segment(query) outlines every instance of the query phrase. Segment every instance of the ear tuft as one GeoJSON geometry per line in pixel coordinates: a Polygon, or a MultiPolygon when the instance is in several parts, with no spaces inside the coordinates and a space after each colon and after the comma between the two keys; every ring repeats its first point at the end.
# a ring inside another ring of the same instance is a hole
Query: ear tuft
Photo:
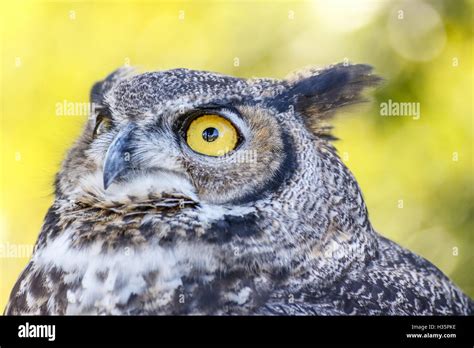
{"type": "Polygon", "coordinates": [[[131,67],[121,67],[116,70],[110,74],[103,80],[95,83],[92,88],[90,94],[90,99],[92,103],[100,105],[103,104],[104,97],[107,92],[115,85],[119,82],[131,76],[135,73],[135,69],[131,67]]]}
{"type": "Polygon", "coordinates": [[[337,109],[346,106],[366,101],[361,96],[363,88],[374,86],[380,83],[383,80],[377,76],[372,74],[372,66],[360,64],[352,65],[342,64],[338,64],[321,70],[309,70],[297,72],[295,75],[287,80],[289,87],[284,93],[283,100],[285,100],[286,107],[293,105],[295,111],[301,114],[305,121],[309,129],[317,134],[331,138],[329,134],[331,127],[323,122],[333,116],[337,109]]]}

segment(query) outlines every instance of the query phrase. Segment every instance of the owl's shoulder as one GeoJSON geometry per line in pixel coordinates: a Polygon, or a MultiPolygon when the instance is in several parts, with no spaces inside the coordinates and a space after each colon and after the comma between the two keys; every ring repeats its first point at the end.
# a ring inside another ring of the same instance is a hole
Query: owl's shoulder
{"type": "Polygon", "coordinates": [[[472,301],[465,295],[436,267],[429,261],[389,240],[380,236],[378,255],[363,268],[351,272],[327,289],[324,295],[313,293],[310,288],[304,290],[306,303],[313,303],[314,307],[322,309],[321,315],[328,313],[335,314],[394,315],[456,315],[469,314],[472,301]]]}
{"type": "Polygon", "coordinates": [[[427,260],[416,254],[383,237],[379,237],[379,248],[377,257],[371,260],[365,267],[350,271],[336,282],[322,290],[313,285],[305,285],[295,292],[285,292],[277,299],[273,299],[262,307],[261,312],[265,314],[277,314],[296,315],[301,314],[328,315],[466,315],[472,314],[473,301],[465,295],[436,267],[427,260]]]}

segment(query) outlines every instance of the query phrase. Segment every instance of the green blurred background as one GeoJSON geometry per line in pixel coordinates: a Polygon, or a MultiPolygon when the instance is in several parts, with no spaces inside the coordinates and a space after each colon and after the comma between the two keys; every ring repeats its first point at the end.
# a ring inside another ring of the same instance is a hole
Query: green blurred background
{"type": "MultiPolygon", "coordinates": [[[[53,177],[65,152],[80,132],[86,116],[60,116],[56,114],[56,104],[65,101],[86,103],[91,85],[119,66],[129,64],[145,71],[181,67],[216,71],[239,76],[283,77],[296,69],[311,65],[321,66],[346,60],[371,64],[386,81],[375,93],[372,104],[341,113],[335,121],[336,146],[361,185],[373,224],[380,233],[424,256],[444,271],[470,296],[474,296],[473,249],[474,245],[473,124],[473,36],[472,1],[441,1],[330,0],[295,2],[113,2],[18,2],[1,4],[1,147],[0,246],[4,249],[32,245],[36,239],[45,213],[52,200],[53,177]],[[421,117],[381,117],[380,104],[389,101],[420,103],[421,117]]],[[[0,260],[0,308],[4,307],[13,284],[28,260],[25,256],[4,252],[0,260]]]]}

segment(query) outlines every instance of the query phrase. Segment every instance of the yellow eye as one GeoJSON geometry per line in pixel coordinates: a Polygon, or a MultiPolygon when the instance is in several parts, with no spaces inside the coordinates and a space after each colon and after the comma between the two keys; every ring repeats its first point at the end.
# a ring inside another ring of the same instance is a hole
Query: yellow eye
{"type": "Polygon", "coordinates": [[[235,149],[238,141],[238,133],[234,126],[226,119],[218,115],[209,114],[200,116],[192,121],[187,130],[186,135],[186,140],[189,147],[193,150],[199,153],[210,156],[221,156],[235,149]]]}
{"type": "Polygon", "coordinates": [[[100,114],[96,117],[96,122],[95,127],[93,133],[94,138],[101,134],[105,133],[107,131],[111,128],[111,120],[107,117],[100,114]]]}

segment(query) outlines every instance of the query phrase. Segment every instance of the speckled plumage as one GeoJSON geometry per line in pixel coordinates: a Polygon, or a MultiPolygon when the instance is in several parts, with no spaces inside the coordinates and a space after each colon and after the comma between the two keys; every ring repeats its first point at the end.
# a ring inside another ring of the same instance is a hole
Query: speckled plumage
{"type": "Polygon", "coordinates": [[[94,139],[95,118],[88,120],[82,135],[69,152],[57,177],[54,203],[48,212],[31,260],[17,281],[6,309],[6,314],[207,314],[247,315],[251,314],[332,315],[362,314],[369,315],[459,315],[472,313],[473,303],[444,274],[429,262],[379,235],[373,229],[357,182],[339,158],[331,142],[330,127],[325,123],[339,107],[359,102],[363,88],[378,83],[369,66],[340,64],[320,70],[305,70],[285,80],[235,78],[213,73],[180,69],[136,75],[126,69],[119,70],[92,88],[91,100],[112,119],[112,128],[94,139]],[[182,120],[196,110],[213,110],[231,118],[245,137],[240,147],[228,156],[213,158],[197,154],[188,148],[180,135],[182,120]],[[132,124],[134,128],[126,133],[129,168],[105,190],[103,181],[104,161],[110,144],[132,124]],[[239,160],[239,154],[255,151],[256,160],[239,160]]]}

